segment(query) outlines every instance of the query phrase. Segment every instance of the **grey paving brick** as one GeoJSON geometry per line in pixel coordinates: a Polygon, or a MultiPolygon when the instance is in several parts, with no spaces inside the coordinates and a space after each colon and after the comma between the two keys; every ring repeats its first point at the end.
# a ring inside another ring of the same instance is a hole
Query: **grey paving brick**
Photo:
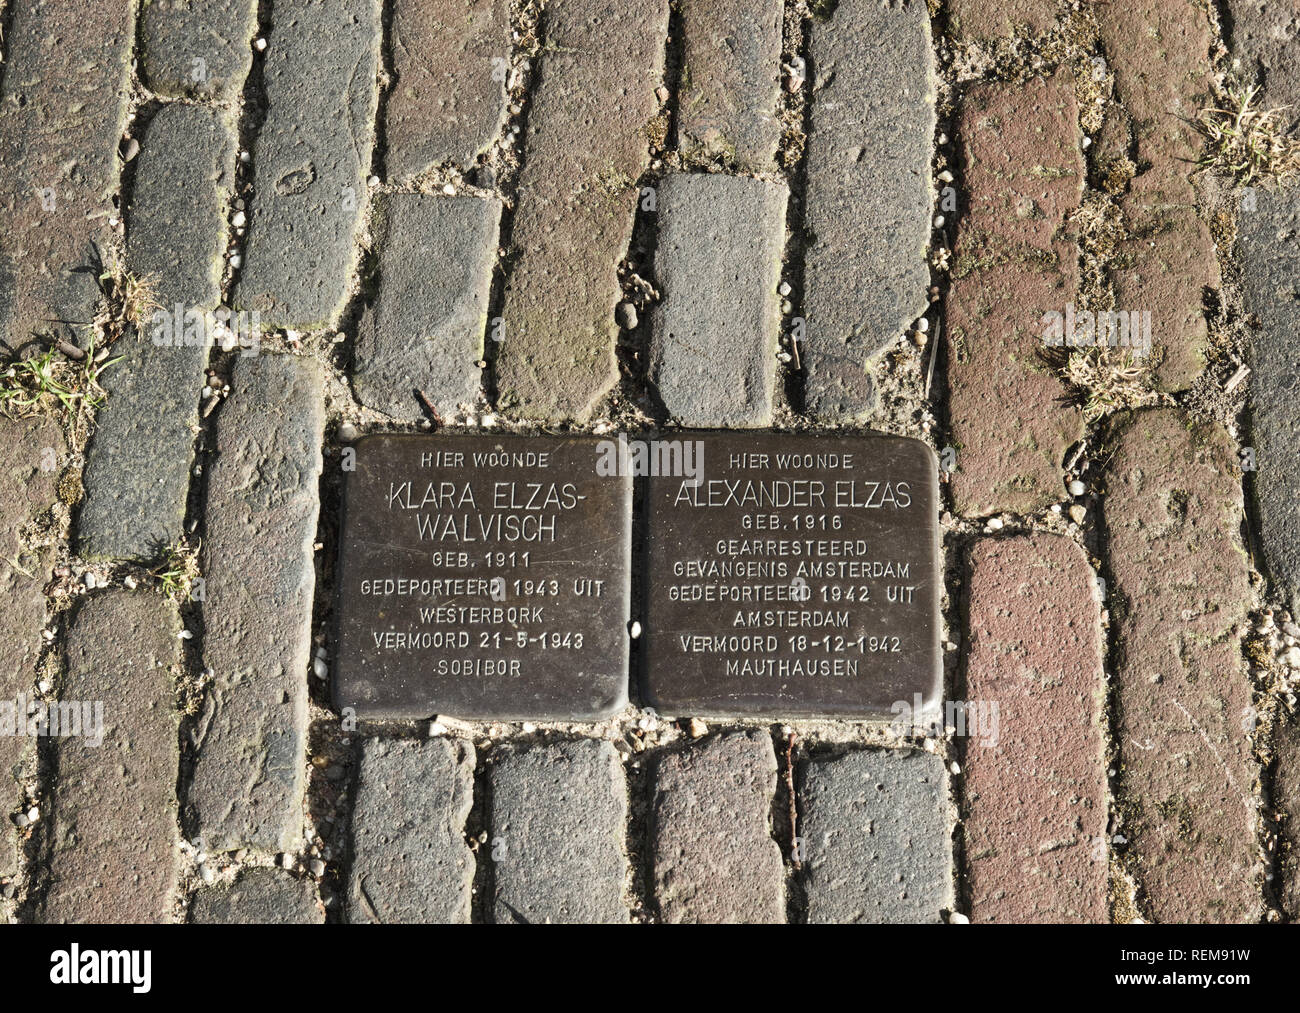
{"type": "Polygon", "coordinates": [[[482,359],[488,297],[496,255],[501,204],[474,197],[441,197],[416,194],[396,194],[383,200],[376,230],[382,234],[378,294],[362,318],[357,341],[353,379],[359,401],[399,419],[414,421],[425,416],[413,392],[420,388],[441,412],[452,412],[462,402],[473,404],[480,390],[482,374],[477,362],[482,359]]]}
{"type": "Polygon", "coordinates": [[[809,763],[802,772],[799,794],[800,831],[807,878],[808,919],[810,923],[914,923],[939,921],[941,910],[953,907],[949,806],[943,762],[937,755],[868,749],[836,759],[809,763]]]}
{"type": "Polygon", "coordinates": [[[242,272],[236,288],[237,309],[260,311],[265,325],[304,328],[330,325],[344,305],[356,259],[356,230],[367,196],[366,179],[370,167],[377,94],[376,71],[381,34],[379,0],[277,0],[275,28],[268,35],[263,81],[267,114],[251,150],[254,192],[242,272]]]}
{"type": "Polygon", "coordinates": [[[257,28],[257,0],[146,0],[141,7],[139,37],[139,60],[142,77],[152,90],[162,95],[208,97],[229,100],[239,95],[252,64],[252,41],[257,28]]]}
{"type": "Polygon", "coordinates": [[[627,923],[628,913],[623,897],[627,866],[624,849],[627,800],[625,776],[617,753],[609,742],[586,740],[518,750],[498,757],[489,767],[488,822],[493,852],[493,913],[496,923],[627,923]]]}
{"type": "Polygon", "coordinates": [[[241,872],[234,883],[204,887],[197,892],[190,906],[190,922],[197,924],[318,924],[324,922],[324,911],[320,903],[315,885],[311,880],[297,878],[276,869],[254,868],[241,872]]]}
{"type": "Polygon", "coordinates": [[[509,0],[394,0],[392,11],[392,62],[395,79],[385,109],[386,170],[390,178],[399,179],[420,173],[448,161],[465,168],[496,139],[504,123],[509,60],[512,50],[509,0]]]}
{"type": "Polygon", "coordinates": [[[352,865],[348,887],[348,916],[353,923],[468,923],[470,919],[475,860],[464,839],[464,827],[473,803],[474,749],[468,742],[438,739],[422,741],[370,740],[363,745],[351,830],[352,865]]]}
{"type": "Polygon", "coordinates": [[[1258,503],[1259,537],[1269,575],[1284,594],[1294,615],[1300,615],[1300,505],[1294,492],[1300,485],[1300,419],[1295,410],[1300,384],[1294,366],[1300,339],[1300,186],[1292,185],[1279,192],[1259,188],[1248,193],[1255,206],[1239,212],[1237,253],[1241,264],[1241,286],[1245,308],[1257,318],[1260,328],[1252,334],[1252,432],[1257,469],[1251,476],[1258,503]]]}
{"type": "Polygon", "coordinates": [[[58,331],[68,337],[93,318],[99,295],[100,258],[110,239],[109,217],[115,213],[112,198],[118,188],[117,146],[125,121],[135,5],[115,0],[90,0],[72,5],[61,0],[28,0],[12,6],[5,41],[5,61],[0,87],[0,238],[0,341],[22,348],[34,334],[58,331]]]}
{"type": "Polygon", "coordinates": [[[231,378],[232,395],[217,417],[215,456],[208,468],[208,499],[200,566],[205,582],[203,656],[213,679],[195,729],[195,770],[187,800],[197,813],[199,833],[209,850],[253,846],[272,851],[288,849],[301,835],[313,591],[315,582],[314,555],[322,464],[323,414],[321,369],[315,360],[267,355],[239,359],[231,378]]]}
{"type": "Polygon", "coordinates": [[[681,7],[681,30],[683,50],[678,119],[679,145],[686,156],[720,160],[723,164],[751,171],[772,171],[782,126],[779,119],[783,5],[779,0],[683,0],[681,7]]]}
{"type": "Polygon", "coordinates": [[[807,188],[805,275],[804,286],[806,401],[810,414],[830,419],[858,417],[872,409],[876,395],[865,365],[890,343],[925,309],[930,273],[926,262],[931,208],[930,164],[935,117],[935,91],[928,9],[920,0],[902,0],[896,4],[840,3],[828,19],[813,19],[810,32],[811,108],[806,154],[807,188]]]}
{"type": "Polygon", "coordinates": [[[556,420],[584,416],[617,379],[615,307],[622,295],[616,266],[628,252],[638,195],[637,181],[648,165],[651,123],[659,105],[654,91],[662,84],[668,16],[668,0],[559,0],[547,6],[545,43],[529,113],[512,239],[516,258],[506,283],[503,313],[504,336],[495,365],[500,403],[523,416],[556,420]]]}
{"type": "Polygon", "coordinates": [[[128,213],[127,268],[149,285],[158,309],[141,333],[129,335],[114,347],[118,360],[102,376],[108,399],[98,413],[84,476],[86,495],[78,523],[79,551],[87,558],[151,559],[181,538],[198,417],[199,395],[210,350],[191,315],[206,314],[218,308],[226,230],[225,217],[234,178],[235,137],[232,113],[175,103],[160,110],[145,131],[138,162],[132,208],[128,213]]]}
{"type": "Polygon", "coordinates": [[[180,662],[179,621],[174,606],[163,596],[141,592],[113,591],[91,598],[77,612],[68,631],[65,674],[58,697],[63,701],[102,705],[103,742],[97,746],[86,736],[59,738],[50,812],[52,844],[48,858],[48,888],[40,914],[41,921],[63,923],[147,923],[171,921],[176,889],[178,846],[175,791],[179,758],[174,682],[180,662]]]}
{"type": "Polygon", "coordinates": [[[745,177],[698,174],[670,176],[658,186],[659,235],[654,269],[663,297],[652,314],[650,374],[669,412],[687,426],[761,427],[770,424],[780,323],[779,283],[787,192],[784,186],[745,177]]]}
{"type": "Polygon", "coordinates": [[[655,892],[662,919],[670,923],[781,923],[785,921],[784,871],[780,850],[770,833],[771,808],[776,785],[777,763],[770,737],[756,732],[723,736],[661,758],[656,769],[652,815],[655,892]]]}
{"type": "MultiPolygon", "coordinates": [[[[19,693],[31,695],[37,678],[36,665],[42,644],[41,631],[47,617],[43,588],[53,561],[52,547],[28,544],[20,535],[21,529],[47,512],[56,500],[56,479],[64,462],[65,445],[61,430],[53,421],[43,419],[18,421],[0,417],[0,701],[15,702],[19,693]]],[[[0,737],[0,876],[16,872],[18,856],[14,827],[8,817],[19,809],[22,794],[14,772],[34,760],[34,739],[10,733],[0,737]]]]}
{"type": "Polygon", "coordinates": [[[1300,44],[1300,0],[1230,0],[1226,3],[1234,66],[1249,80],[1262,86],[1256,101],[1257,108],[1264,109],[1284,108],[1280,118],[1293,130],[1300,125],[1300,62],[1297,58],[1297,48],[1300,44]]]}

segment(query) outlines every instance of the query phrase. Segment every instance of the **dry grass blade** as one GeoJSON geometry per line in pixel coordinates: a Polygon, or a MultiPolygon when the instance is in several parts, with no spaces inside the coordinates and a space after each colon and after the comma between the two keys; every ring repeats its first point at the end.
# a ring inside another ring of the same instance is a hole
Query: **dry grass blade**
{"type": "Polygon", "coordinates": [[[1232,177],[1238,185],[1245,186],[1261,183],[1276,185],[1286,178],[1300,173],[1300,140],[1289,136],[1284,132],[1278,118],[1279,109],[1265,111],[1251,108],[1258,89],[1253,87],[1245,91],[1230,90],[1227,97],[1232,108],[1215,108],[1202,111],[1196,125],[1207,141],[1207,152],[1197,161],[1200,167],[1224,173],[1232,177]]]}
{"type": "Polygon", "coordinates": [[[1077,393],[1086,421],[1091,423],[1113,412],[1153,405],[1161,402],[1163,396],[1150,386],[1150,371],[1128,352],[1115,352],[1105,347],[1072,350],[1061,371],[1062,377],[1077,393]]]}

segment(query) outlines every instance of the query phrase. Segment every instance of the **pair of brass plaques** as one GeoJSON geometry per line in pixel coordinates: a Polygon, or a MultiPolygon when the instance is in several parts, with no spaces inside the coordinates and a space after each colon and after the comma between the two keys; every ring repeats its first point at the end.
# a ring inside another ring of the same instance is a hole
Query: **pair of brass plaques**
{"type": "Polygon", "coordinates": [[[937,700],[941,685],[937,464],[930,449],[916,440],[880,435],[833,437],[765,433],[677,431],[656,436],[378,435],[360,439],[345,483],[336,615],[335,703],[368,718],[420,718],[438,714],[477,719],[593,720],[626,707],[631,664],[639,670],[640,702],[667,715],[888,718],[894,703],[937,700]],[[641,625],[640,639],[630,639],[633,619],[641,625]]]}

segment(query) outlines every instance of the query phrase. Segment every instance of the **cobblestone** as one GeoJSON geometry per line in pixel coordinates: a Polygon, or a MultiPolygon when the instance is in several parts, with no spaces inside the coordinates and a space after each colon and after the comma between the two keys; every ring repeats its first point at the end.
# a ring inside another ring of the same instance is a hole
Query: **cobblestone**
{"type": "Polygon", "coordinates": [[[778,291],[787,194],[784,187],[748,178],[716,175],[676,175],[659,185],[658,211],[660,224],[655,271],[664,295],[652,314],[650,373],[670,414],[688,426],[762,427],[771,423],[780,314],[778,291]]]}
{"type": "Polygon", "coordinates": [[[440,739],[421,742],[372,740],[363,745],[351,834],[351,869],[348,884],[348,915],[353,923],[468,923],[470,916],[475,859],[464,839],[464,827],[473,802],[474,748],[468,743],[440,739]]]}
{"type": "Polygon", "coordinates": [[[771,740],[766,735],[754,732],[722,736],[660,758],[656,771],[652,821],[656,898],[663,920],[669,923],[783,923],[785,919],[784,871],[780,851],[771,834],[771,812],[778,768],[771,740]]]}
{"type": "MultiPolygon", "coordinates": [[[[66,456],[64,439],[57,426],[47,420],[17,421],[0,418],[0,521],[0,701],[14,701],[20,693],[31,696],[36,682],[36,663],[41,647],[40,631],[47,617],[43,585],[54,559],[51,548],[26,546],[22,528],[49,510],[56,500],[56,478],[66,456]]],[[[0,820],[0,876],[11,875],[17,870],[17,844],[8,815],[19,810],[22,796],[14,772],[33,758],[33,744],[29,736],[0,735],[0,820]]]]}
{"type": "Polygon", "coordinates": [[[1140,170],[1118,201],[1132,238],[1119,246],[1112,276],[1118,310],[1151,312],[1155,377],[1164,388],[1175,390],[1188,387],[1203,367],[1208,328],[1202,305],[1204,288],[1219,286],[1219,272],[1211,234],[1196,213],[1197,198],[1187,173],[1203,149],[1194,124],[1200,110],[1212,104],[1209,25],[1204,10],[1190,0],[1140,0],[1121,9],[1109,4],[1096,7],[1101,40],[1124,112],[1114,112],[1103,130],[1101,152],[1114,158],[1130,145],[1140,170]]]}
{"type": "Polygon", "coordinates": [[[324,922],[324,911],[320,904],[314,884],[309,880],[296,878],[272,869],[254,868],[241,872],[233,884],[204,887],[196,895],[190,907],[190,922],[196,924],[318,924],[324,922]]]}
{"type": "Polygon", "coordinates": [[[950,827],[946,782],[942,760],[933,754],[867,750],[804,765],[799,793],[800,830],[807,880],[808,923],[859,923],[936,922],[953,903],[950,827]]]}
{"type": "Polygon", "coordinates": [[[356,258],[355,239],[361,212],[367,198],[366,179],[370,168],[374,118],[378,96],[376,75],[380,38],[379,0],[276,0],[277,29],[269,34],[263,75],[266,115],[251,152],[254,193],[241,275],[235,291],[236,309],[259,312],[264,326],[303,329],[330,326],[344,306],[356,258]]]}
{"type": "Polygon", "coordinates": [[[393,195],[382,203],[385,238],[381,254],[379,293],[360,324],[353,379],[360,402],[401,420],[416,421],[425,416],[413,390],[419,387],[443,416],[454,412],[459,404],[475,402],[481,386],[481,370],[489,288],[491,284],[501,209],[499,202],[469,197],[448,198],[419,195],[393,195]]]}
{"type": "Polygon", "coordinates": [[[1034,512],[1061,497],[1063,458],[1069,446],[1084,435],[1081,411],[1063,403],[1064,387],[1042,360],[1045,313],[1065,314],[1077,291],[1077,248],[1065,234],[1065,217],[1078,205],[1083,181],[1083,164],[1076,137],[1077,114],[1070,76],[1062,73],[1048,80],[1037,78],[1020,87],[995,82],[970,89],[958,117],[969,206],[960,223],[953,248],[952,280],[946,301],[951,423],[958,468],[952,480],[954,500],[960,512],[980,516],[1000,510],[1034,512]]]}
{"type": "Polygon", "coordinates": [[[495,365],[500,403],[522,416],[555,419],[584,417],[615,382],[616,306],[622,294],[616,266],[628,251],[639,190],[637,182],[648,165],[652,122],[658,107],[655,90],[662,85],[668,0],[640,0],[616,5],[612,0],[558,0],[547,8],[546,46],[529,115],[512,237],[513,261],[506,285],[503,319],[504,334],[495,365]]]}
{"type": "Polygon", "coordinates": [[[75,615],[68,635],[66,671],[59,696],[63,701],[102,706],[102,745],[83,735],[58,739],[57,776],[51,800],[52,837],[47,888],[39,920],[56,923],[146,923],[171,921],[178,868],[175,790],[179,756],[173,683],[179,666],[179,623],[174,606],[164,598],[142,592],[111,591],[86,602],[75,615]]]}
{"type": "Polygon", "coordinates": [[[928,9],[918,0],[892,4],[839,4],[828,20],[813,20],[809,40],[812,68],[810,126],[806,150],[806,243],[804,284],[806,396],[808,412],[821,419],[859,418],[873,409],[876,392],[866,364],[894,341],[925,310],[929,275],[926,256],[930,231],[930,167],[935,120],[935,91],[928,9]]]}
{"type": "Polygon", "coordinates": [[[318,363],[287,356],[241,357],[231,378],[232,395],[217,420],[215,458],[209,469],[207,510],[200,564],[204,585],[202,653],[213,678],[194,732],[194,776],[188,799],[196,813],[200,837],[211,851],[251,846],[274,852],[288,850],[301,834],[313,592],[315,584],[314,556],[323,434],[322,376],[318,363]]]}
{"type": "Polygon", "coordinates": [[[396,0],[392,9],[392,54],[395,82],[387,101],[385,118],[386,164],[389,176],[398,179],[420,174],[447,161],[466,168],[490,145],[502,128],[506,109],[506,84],[512,47],[508,0],[469,0],[463,3],[429,3],[425,0],[396,0]]]}
{"type": "Polygon", "coordinates": [[[1250,81],[1262,87],[1254,105],[1261,109],[1282,108],[1282,123],[1293,131],[1300,123],[1300,64],[1295,57],[1295,49],[1300,38],[1300,4],[1295,0],[1278,0],[1267,4],[1252,0],[1228,0],[1225,7],[1230,17],[1233,64],[1250,81]]]}
{"type": "Polygon", "coordinates": [[[778,0],[685,0],[681,9],[683,52],[678,126],[681,150],[689,157],[719,162],[747,171],[772,171],[781,130],[779,72],[781,52],[783,4],[778,0]]]}
{"type": "Polygon", "coordinates": [[[1242,266],[1241,288],[1245,308],[1260,324],[1251,341],[1253,437],[1256,469],[1251,476],[1258,503],[1259,540],[1270,577],[1280,589],[1293,613],[1300,616],[1300,505],[1294,492],[1300,484],[1300,462],[1295,451],[1300,439],[1300,419],[1296,412],[1297,380],[1294,364],[1300,341],[1300,305],[1297,301],[1300,255],[1296,242],[1300,234],[1300,187],[1292,186],[1278,192],[1262,189],[1254,193],[1255,209],[1239,212],[1237,252],[1242,266]]]}
{"type": "Polygon", "coordinates": [[[229,101],[238,97],[252,64],[252,40],[257,27],[257,0],[148,0],[141,5],[139,37],[141,74],[148,86],[158,94],[174,97],[189,96],[229,101]]]}
{"type": "Polygon", "coordinates": [[[103,374],[107,400],[99,414],[84,477],[86,495],[79,521],[79,547],[84,557],[151,560],[179,542],[185,514],[198,408],[210,346],[193,338],[199,322],[191,316],[213,312],[219,305],[226,209],[233,184],[235,151],[234,125],[228,113],[175,103],[160,110],[147,129],[138,162],[133,206],[129,218],[127,268],[150,288],[159,311],[141,333],[130,334],[113,349],[120,359],[103,374]]]}
{"type": "Polygon", "coordinates": [[[34,334],[55,331],[71,338],[92,322],[100,296],[98,282],[103,256],[111,241],[110,219],[115,213],[113,198],[119,187],[116,151],[126,118],[129,63],[134,26],[134,6],[115,0],[89,0],[73,5],[57,0],[31,0],[11,7],[5,40],[5,61],[0,90],[0,212],[0,338],[14,348],[25,348],[34,334]]]}
{"type": "Polygon", "coordinates": [[[499,756],[489,764],[488,824],[493,852],[493,919],[498,923],[626,923],[630,917],[623,897],[627,866],[624,848],[628,793],[619,756],[609,742],[585,740],[519,750],[499,756]]]}

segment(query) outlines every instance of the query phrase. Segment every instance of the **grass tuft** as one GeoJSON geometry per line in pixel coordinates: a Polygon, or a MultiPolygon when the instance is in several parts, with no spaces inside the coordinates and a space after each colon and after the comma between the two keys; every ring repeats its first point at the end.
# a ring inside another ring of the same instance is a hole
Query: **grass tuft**
{"type": "Polygon", "coordinates": [[[1259,184],[1278,185],[1286,178],[1300,173],[1300,140],[1286,135],[1278,118],[1281,109],[1263,110],[1251,108],[1258,89],[1253,87],[1244,91],[1228,90],[1228,101],[1232,108],[1214,108],[1201,111],[1196,126],[1207,140],[1207,151],[1198,161],[1198,167],[1228,174],[1240,186],[1259,184]]]}

